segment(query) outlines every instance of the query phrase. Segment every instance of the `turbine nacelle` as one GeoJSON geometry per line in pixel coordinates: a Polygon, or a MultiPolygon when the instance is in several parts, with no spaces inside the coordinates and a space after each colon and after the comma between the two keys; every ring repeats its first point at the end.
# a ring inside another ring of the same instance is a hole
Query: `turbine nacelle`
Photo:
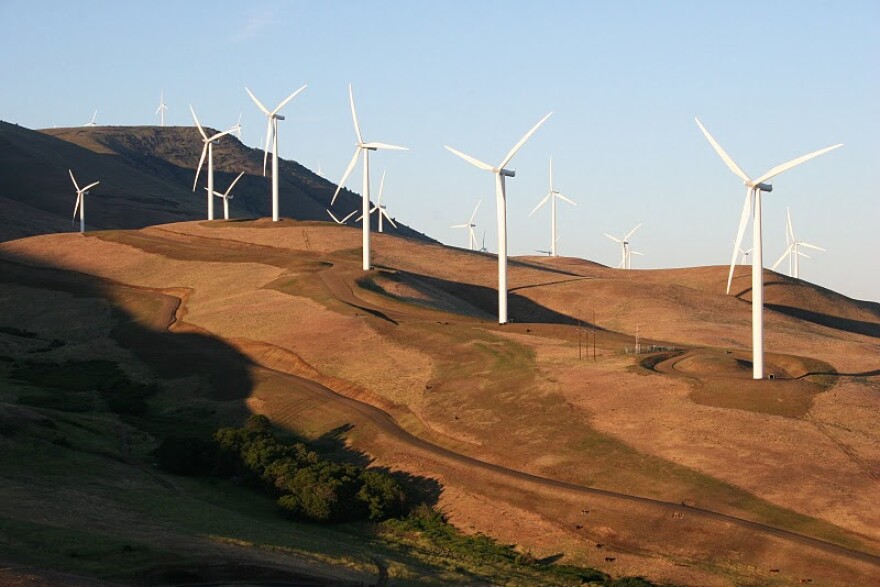
{"type": "Polygon", "coordinates": [[[515,177],[516,173],[515,170],[511,170],[503,169],[495,172],[502,176],[507,177],[515,177]]]}
{"type": "Polygon", "coordinates": [[[763,192],[772,192],[773,188],[772,184],[760,183],[756,184],[752,182],[744,182],[744,186],[745,185],[750,188],[757,189],[763,192]]]}

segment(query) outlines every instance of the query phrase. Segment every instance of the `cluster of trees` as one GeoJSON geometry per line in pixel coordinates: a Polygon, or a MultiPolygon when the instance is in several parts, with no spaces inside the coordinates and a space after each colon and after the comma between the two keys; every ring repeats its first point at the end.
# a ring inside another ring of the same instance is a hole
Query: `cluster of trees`
{"type": "Polygon", "coordinates": [[[160,466],[173,473],[187,475],[213,475],[236,479],[240,482],[260,488],[277,499],[277,504],[286,515],[296,519],[324,522],[339,522],[361,520],[381,520],[402,515],[406,508],[406,495],[402,486],[386,472],[325,459],[300,442],[285,442],[272,432],[269,420],[263,416],[251,416],[244,427],[218,429],[210,442],[189,438],[167,438],[158,446],[157,455],[160,466]]]}

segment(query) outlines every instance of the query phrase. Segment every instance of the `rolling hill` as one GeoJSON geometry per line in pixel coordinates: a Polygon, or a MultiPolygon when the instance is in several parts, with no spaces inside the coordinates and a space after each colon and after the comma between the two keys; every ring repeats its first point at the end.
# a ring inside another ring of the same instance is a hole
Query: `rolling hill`
{"type": "Polygon", "coordinates": [[[749,379],[750,309],[745,271],[738,269],[734,296],[723,295],[726,267],[625,272],[577,259],[517,258],[510,262],[510,325],[495,324],[495,256],[389,235],[375,235],[374,271],[359,270],[360,230],[318,221],[260,221],[175,223],[141,229],[38,236],[0,244],[0,375],[0,449],[0,559],[125,582],[132,578],[109,572],[127,556],[142,575],[230,558],[262,568],[281,568],[344,583],[373,579],[388,584],[539,584],[544,580],[434,545],[426,532],[394,535],[390,526],[328,529],[279,520],[270,505],[234,486],[171,475],[154,468],[151,452],[169,430],[227,424],[254,413],[266,415],[275,426],[341,455],[394,472],[425,490],[451,523],[470,535],[489,535],[529,557],[596,568],[610,575],[642,575],[653,581],[684,585],[793,584],[868,585],[880,578],[880,513],[874,505],[879,484],[880,305],[856,300],[767,271],[767,365],[775,380],[749,379]],[[144,417],[123,417],[100,408],[110,399],[88,390],[65,394],[15,377],[27,365],[48,371],[95,360],[113,362],[133,380],[156,385],[144,417]],[[86,551],[73,557],[49,538],[65,541],[83,529],[96,554],[114,553],[102,567],[86,551]],[[633,354],[635,330],[641,333],[642,354],[633,354]]]}
{"type": "MultiPolygon", "coordinates": [[[[36,131],[0,121],[0,171],[5,179],[0,194],[0,212],[5,220],[0,226],[0,241],[38,234],[73,231],[71,220],[75,198],[67,170],[72,168],[81,184],[97,180],[102,181],[88,199],[87,227],[93,229],[139,228],[150,225],[206,218],[204,169],[198,193],[192,193],[192,183],[202,144],[195,127],[88,127],[49,129],[36,131]]],[[[241,171],[246,173],[236,187],[230,203],[232,218],[251,218],[271,216],[270,186],[262,171],[263,152],[244,145],[232,135],[214,146],[215,186],[221,192],[241,171]]],[[[303,220],[330,220],[326,212],[336,186],[295,162],[279,159],[280,216],[303,220]]],[[[361,207],[360,197],[346,189],[340,193],[335,209],[347,212],[361,207]]],[[[388,225],[386,232],[418,239],[432,240],[410,227],[397,222],[398,228],[388,225]]]]}

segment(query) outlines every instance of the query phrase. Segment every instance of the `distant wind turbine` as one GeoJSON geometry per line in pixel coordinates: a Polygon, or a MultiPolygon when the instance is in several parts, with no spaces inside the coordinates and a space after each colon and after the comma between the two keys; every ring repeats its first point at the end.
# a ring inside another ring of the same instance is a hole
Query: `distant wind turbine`
{"type": "MultiPolygon", "coordinates": [[[[224,217],[225,221],[229,219],[229,207],[228,200],[235,198],[230,194],[233,188],[239,180],[244,174],[242,171],[232,182],[225,192],[222,193],[215,191],[213,193],[215,197],[223,198],[224,217]]],[[[208,190],[207,186],[205,189],[208,190]]]]}
{"type": "Polygon", "coordinates": [[[621,239],[619,239],[607,233],[602,233],[608,238],[621,245],[621,251],[622,255],[620,263],[617,268],[624,269],[631,269],[631,255],[643,255],[645,254],[630,250],[629,244],[630,245],[629,239],[643,223],[639,223],[621,239]]]}
{"type": "Polygon", "coordinates": [[[213,152],[213,143],[222,137],[234,131],[236,127],[233,127],[227,130],[208,137],[200,123],[192,106],[190,104],[190,109],[197,128],[203,139],[203,147],[193,185],[193,191],[195,191],[198,181],[199,175],[207,153],[208,164],[207,175],[208,189],[207,200],[208,220],[214,220],[214,195],[213,152]]]}
{"type": "Polygon", "coordinates": [[[85,197],[89,192],[89,190],[99,184],[100,182],[96,181],[80,189],[74,177],[73,171],[69,169],[69,174],[77,193],[77,197],[73,214],[74,221],[79,211],[80,223],[80,232],[84,234],[85,222],[85,197]]]}
{"type": "Polygon", "coordinates": [[[798,247],[804,247],[825,252],[826,249],[802,241],[798,241],[794,235],[789,208],[787,208],[786,235],[786,239],[789,244],[787,248],[777,262],[771,267],[774,271],[787,256],[789,260],[789,276],[799,279],[799,257],[812,258],[800,251],[798,247]]]}
{"type": "Polygon", "coordinates": [[[727,285],[727,293],[729,294],[736,258],[750,214],[753,214],[752,271],[752,286],[751,290],[752,304],[753,379],[762,379],[764,374],[763,329],[763,262],[762,239],[762,209],[761,198],[762,192],[769,192],[773,189],[772,185],[765,183],[774,177],[813,158],[843,146],[838,144],[807,154],[775,167],[753,180],[739,167],[717,142],[699,120],[695,118],[696,123],[713,148],[730,170],[742,180],[746,187],[746,195],[735,242],[727,285]]]}
{"type": "Polygon", "coordinates": [[[524,144],[552,114],[552,112],[546,115],[531,128],[509,152],[497,167],[492,166],[448,146],[444,148],[480,169],[492,172],[495,177],[495,183],[498,237],[498,319],[500,324],[508,323],[507,302],[507,250],[505,177],[515,177],[515,171],[505,169],[505,167],[524,144]]]}
{"type": "Polygon", "coordinates": [[[351,212],[340,220],[340,219],[335,216],[328,208],[326,211],[334,221],[338,224],[345,224],[352,216],[358,212],[357,208],[351,212]]]}
{"type": "Polygon", "coordinates": [[[464,228],[468,229],[468,237],[469,249],[473,251],[477,246],[477,242],[474,229],[476,226],[474,222],[475,217],[481,203],[481,199],[476,206],[468,222],[466,223],[456,225],[452,225],[451,228],[464,228]]]}
{"type": "Polygon", "coordinates": [[[748,264],[749,256],[752,250],[751,248],[746,250],[744,250],[740,247],[737,248],[741,256],[740,259],[740,265],[744,265],[748,264]]]}
{"type": "MultiPolygon", "coordinates": [[[[385,177],[385,170],[383,173],[380,183],[380,187],[377,199],[377,202],[370,211],[370,215],[378,211],[378,232],[383,234],[383,217],[389,221],[395,229],[397,226],[393,220],[387,213],[387,207],[381,203],[384,189],[385,177]]],[[[362,220],[363,216],[362,214],[356,221],[362,220]]]]}
{"type": "Polygon", "coordinates": [[[91,120],[82,126],[91,127],[97,126],[96,119],[96,115],[97,117],[98,110],[96,109],[93,114],[91,120]]]}
{"type": "Polygon", "coordinates": [[[483,234],[481,249],[480,247],[479,252],[483,252],[487,254],[488,250],[486,246],[486,232],[484,229],[484,236],[483,234]]]}
{"type": "Polygon", "coordinates": [[[551,157],[549,167],[549,190],[547,194],[529,214],[531,216],[546,203],[550,200],[551,206],[551,251],[549,254],[554,257],[557,256],[557,199],[560,199],[572,205],[576,205],[576,203],[569,199],[553,188],[552,161],[551,157]]]}
{"type": "Polygon", "coordinates": [[[351,83],[349,86],[349,95],[353,122],[357,140],[355,152],[339,183],[331,201],[331,207],[357,162],[358,157],[362,154],[363,162],[362,216],[365,220],[363,224],[363,237],[362,266],[364,271],[368,271],[370,267],[370,224],[369,220],[370,208],[369,196],[370,192],[369,169],[369,153],[380,149],[389,150],[408,150],[407,148],[378,142],[364,142],[358,122],[351,83]]]}
{"type": "Polygon", "coordinates": [[[270,111],[263,105],[247,87],[245,87],[246,91],[256,105],[267,117],[267,128],[264,155],[264,177],[266,173],[266,167],[270,141],[272,142],[272,150],[273,154],[272,163],[272,221],[279,221],[279,199],[278,176],[278,121],[286,118],[278,113],[282,108],[307,87],[306,84],[281,101],[274,110],[270,111]]]}
{"type": "Polygon", "coordinates": [[[167,111],[167,107],[164,101],[164,90],[162,90],[160,94],[160,102],[156,112],[160,117],[160,126],[163,127],[165,126],[164,121],[164,117],[166,109],[167,111]]]}

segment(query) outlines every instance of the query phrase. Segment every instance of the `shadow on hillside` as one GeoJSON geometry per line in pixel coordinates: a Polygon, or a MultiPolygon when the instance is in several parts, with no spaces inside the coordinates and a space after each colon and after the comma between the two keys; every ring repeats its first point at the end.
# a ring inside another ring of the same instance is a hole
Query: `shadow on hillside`
{"type": "MultiPolygon", "coordinates": [[[[398,273],[408,278],[409,283],[424,283],[430,288],[436,289],[458,299],[490,316],[496,316],[498,311],[498,289],[471,284],[447,280],[427,275],[398,271],[398,273]]],[[[528,323],[540,323],[591,326],[587,322],[541,305],[524,296],[514,293],[517,290],[509,290],[508,297],[508,314],[511,322],[528,323]]],[[[526,289],[535,286],[528,286],[520,289],[526,289]]]]}
{"type": "MultiPolygon", "coordinates": [[[[247,409],[243,402],[254,393],[255,382],[251,375],[252,360],[222,340],[187,324],[184,332],[167,330],[165,320],[155,318],[164,312],[173,313],[177,307],[177,298],[154,290],[137,288],[86,274],[58,268],[36,259],[10,254],[0,254],[0,288],[7,284],[47,291],[56,299],[59,292],[78,298],[102,299],[109,304],[113,324],[109,335],[118,345],[128,350],[147,366],[158,379],[179,379],[190,376],[206,378],[209,399],[221,402],[238,402],[243,411],[247,409]]],[[[348,425],[327,432],[317,441],[322,449],[343,459],[364,466],[370,465],[369,456],[345,445],[345,436],[353,427],[348,425]]],[[[57,323],[52,329],[53,336],[59,336],[59,331],[87,330],[92,316],[85,314],[82,306],[66,305],[61,298],[58,305],[50,309],[57,323]]],[[[394,471],[393,476],[405,483],[411,497],[435,505],[440,493],[440,485],[434,480],[394,471]]],[[[16,318],[15,299],[8,295],[0,295],[0,325],[11,331],[28,334],[45,329],[26,322],[24,318],[16,318]]],[[[11,356],[16,362],[33,356],[11,356]]]]}
{"type": "Polygon", "coordinates": [[[765,307],[789,316],[820,325],[835,329],[876,338],[880,338],[880,324],[869,322],[850,319],[800,308],[785,305],[773,304],[765,304],[765,307]]]}

